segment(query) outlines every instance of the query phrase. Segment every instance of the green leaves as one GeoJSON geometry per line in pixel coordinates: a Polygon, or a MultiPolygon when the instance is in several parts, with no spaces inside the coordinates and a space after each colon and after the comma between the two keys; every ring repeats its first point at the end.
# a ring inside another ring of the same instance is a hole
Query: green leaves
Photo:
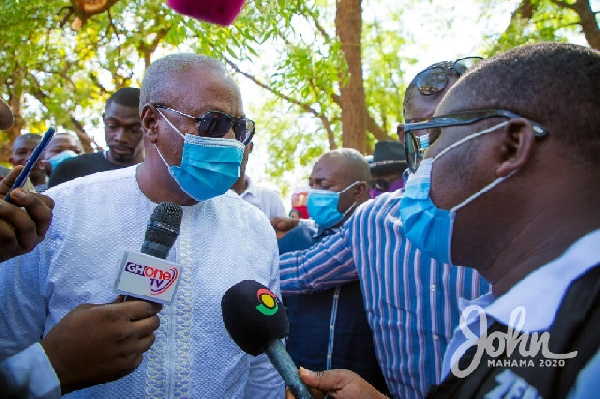
{"type": "MultiPolygon", "coordinates": [[[[268,150],[267,171],[283,191],[289,183],[289,170],[309,170],[316,157],[343,142],[341,88],[349,82],[348,66],[335,27],[337,0],[248,0],[237,20],[229,27],[213,25],[173,12],[163,0],[118,0],[108,12],[92,16],[79,32],[70,30],[69,0],[5,0],[0,3],[0,30],[2,37],[0,52],[0,95],[22,106],[18,112],[26,123],[22,130],[42,131],[50,124],[57,124],[59,130],[74,129],[80,122],[88,132],[102,127],[101,118],[105,101],[112,92],[123,86],[139,86],[145,70],[152,60],[171,52],[182,51],[203,53],[225,61],[236,73],[246,95],[247,112],[257,123],[256,145],[268,150]]],[[[453,25],[446,15],[449,8],[460,6],[439,1],[395,0],[362,0],[361,65],[366,111],[369,121],[364,136],[371,146],[377,138],[394,138],[394,127],[402,118],[402,104],[405,87],[412,76],[405,76],[404,70],[416,62],[417,53],[405,50],[412,44],[414,32],[407,30],[403,11],[415,7],[426,7],[428,30],[441,36],[453,25]]],[[[548,40],[566,40],[581,31],[580,17],[575,11],[554,0],[523,0],[511,10],[500,0],[479,0],[484,13],[483,24],[499,13],[514,13],[509,25],[503,33],[493,32],[481,40],[489,55],[526,42],[548,40]]],[[[5,136],[4,147],[19,132],[17,128],[5,136]]]]}

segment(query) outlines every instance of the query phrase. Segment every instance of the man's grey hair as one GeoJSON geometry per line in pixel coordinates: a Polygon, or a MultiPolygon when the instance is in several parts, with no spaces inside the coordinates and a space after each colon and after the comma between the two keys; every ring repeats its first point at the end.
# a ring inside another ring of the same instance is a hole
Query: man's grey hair
{"type": "Polygon", "coordinates": [[[321,157],[338,158],[343,158],[348,166],[347,172],[349,173],[356,174],[356,176],[350,176],[351,180],[357,180],[369,182],[371,178],[369,165],[362,154],[358,151],[356,149],[344,147],[329,151],[321,157]]]}
{"type": "Polygon", "coordinates": [[[215,59],[205,55],[190,53],[178,53],[168,55],[151,63],[144,76],[141,88],[139,106],[140,114],[144,104],[156,102],[161,97],[160,94],[169,80],[168,77],[193,68],[207,69],[222,74],[224,79],[233,79],[223,63],[215,59]]]}

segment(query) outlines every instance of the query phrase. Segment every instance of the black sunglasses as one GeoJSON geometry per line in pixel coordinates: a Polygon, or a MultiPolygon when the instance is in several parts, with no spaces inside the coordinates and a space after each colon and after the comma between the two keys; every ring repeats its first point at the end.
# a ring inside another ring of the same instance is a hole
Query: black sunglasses
{"type": "Polygon", "coordinates": [[[469,69],[482,60],[484,58],[478,57],[467,57],[455,60],[449,67],[440,65],[430,67],[418,73],[414,80],[415,86],[423,96],[433,95],[444,90],[448,84],[449,78],[448,71],[454,71],[459,76],[465,73],[469,69]]]}
{"type": "Polygon", "coordinates": [[[219,111],[210,111],[199,117],[195,117],[171,108],[161,104],[153,104],[154,107],[161,109],[166,109],[181,115],[195,120],[197,124],[197,130],[199,135],[214,138],[221,138],[232,128],[237,140],[246,146],[252,139],[255,132],[255,122],[244,117],[235,117],[219,111]]]}
{"type": "MultiPolygon", "coordinates": [[[[512,119],[524,117],[510,111],[499,109],[487,109],[489,110],[466,111],[428,118],[407,120],[406,124],[398,126],[397,130],[400,140],[405,143],[405,152],[408,168],[414,173],[418,168],[424,152],[427,148],[421,148],[419,136],[414,134],[414,131],[462,125],[470,124],[488,118],[500,117],[512,119]]],[[[525,117],[532,125],[535,137],[543,137],[548,134],[548,130],[540,124],[525,117]]],[[[439,136],[439,131],[429,132],[426,135],[439,136]]]]}

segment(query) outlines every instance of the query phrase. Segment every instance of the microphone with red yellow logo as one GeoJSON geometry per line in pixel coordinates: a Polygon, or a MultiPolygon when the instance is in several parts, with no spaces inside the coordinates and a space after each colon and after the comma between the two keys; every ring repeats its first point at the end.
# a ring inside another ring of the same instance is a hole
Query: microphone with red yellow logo
{"type": "Polygon", "coordinates": [[[300,377],[296,366],[285,349],[281,340],[287,336],[289,329],[287,316],[282,303],[267,287],[253,280],[245,280],[227,289],[221,301],[223,320],[226,328],[233,341],[245,352],[255,357],[264,352],[297,399],[313,399],[313,397],[300,377]]]}
{"type": "Polygon", "coordinates": [[[167,4],[174,10],[182,14],[190,16],[201,20],[226,26],[233,22],[240,12],[246,0],[167,0],[167,4]]]}

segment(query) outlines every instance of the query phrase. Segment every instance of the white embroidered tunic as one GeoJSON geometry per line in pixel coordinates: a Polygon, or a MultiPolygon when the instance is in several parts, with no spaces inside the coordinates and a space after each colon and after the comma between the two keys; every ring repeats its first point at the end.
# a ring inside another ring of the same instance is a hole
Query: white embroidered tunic
{"type": "MultiPolygon", "coordinates": [[[[126,398],[283,398],[285,385],[264,354],[254,357],[243,353],[229,337],[223,325],[220,302],[224,292],[239,281],[249,279],[259,281],[279,296],[278,255],[275,234],[266,217],[257,209],[231,191],[218,197],[183,208],[181,232],[167,259],[184,266],[181,282],[173,305],[164,307],[160,314],[161,324],[156,333],[156,340],[137,370],[117,381],[74,392],[66,397],[126,398]]],[[[118,261],[123,249],[140,251],[149,218],[155,206],[140,190],[135,178],[136,165],[128,168],[95,174],[71,181],[46,191],[55,201],[52,223],[44,241],[30,253],[0,264],[0,359],[21,351],[40,339],[67,313],[81,303],[109,303],[117,297],[113,289],[118,261]]]]}

